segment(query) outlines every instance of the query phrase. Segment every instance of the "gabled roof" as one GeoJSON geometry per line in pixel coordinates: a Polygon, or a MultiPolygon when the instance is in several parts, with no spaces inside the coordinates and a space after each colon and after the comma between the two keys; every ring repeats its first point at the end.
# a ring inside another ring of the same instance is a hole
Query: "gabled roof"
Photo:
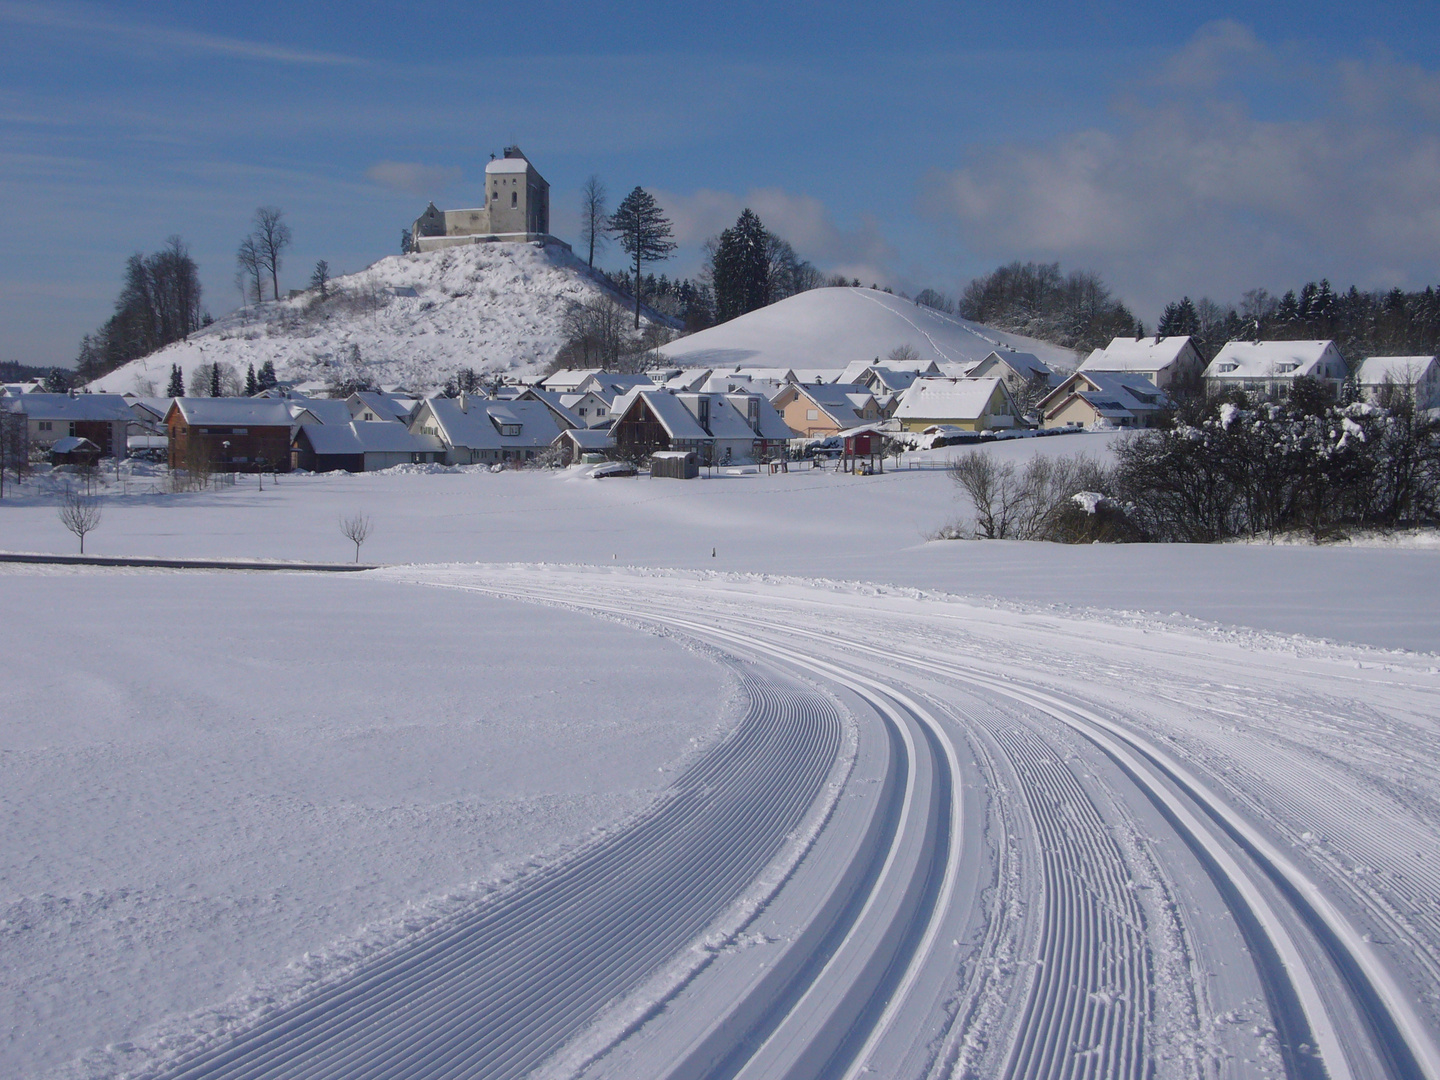
{"type": "Polygon", "coordinates": [[[288,429],[292,424],[290,405],[287,401],[251,398],[205,398],[183,397],[174,399],[171,412],[177,410],[188,425],[205,425],[203,424],[284,427],[288,429]]]}
{"type": "MultiPolygon", "coordinates": [[[[642,391],[638,395],[668,434],[671,439],[708,441],[713,437],[699,423],[695,416],[676,395],[662,391],[642,391]]],[[[635,407],[633,401],[630,410],[635,407]]]]}
{"type": "Polygon", "coordinates": [[[1204,378],[1237,379],[1290,379],[1307,376],[1326,377],[1344,377],[1343,361],[1331,340],[1313,341],[1230,341],[1222,348],[1204,372],[1204,378]],[[1342,370],[1328,376],[1324,369],[1327,353],[1331,354],[1342,370]]]}
{"type": "Polygon", "coordinates": [[[123,395],[98,393],[73,395],[38,392],[31,392],[4,398],[5,408],[13,412],[21,412],[33,420],[94,421],[130,421],[136,417],[123,395]]]}
{"type": "Polygon", "coordinates": [[[346,425],[354,418],[348,401],[335,399],[305,399],[284,402],[294,422],[299,424],[316,423],[327,425],[346,425]]]}
{"type": "Polygon", "coordinates": [[[1038,413],[1047,416],[1074,395],[1086,401],[1102,416],[1113,419],[1160,411],[1171,406],[1170,398],[1143,374],[1136,372],[1076,371],[1037,405],[1038,413]]]}
{"type": "Polygon", "coordinates": [[[747,429],[749,429],[748,413],[750,400],[757,400],[758,430],[754,430],[754,436],[766,440],[788,440],[796,434],[786,423],[767,398],[760,394],[737,393],[724,395],[730,405],[745,421],[747,429]]]}
{"type": "Polygon", "coordinates": [[[614,439],[608,430],[599,429],[573,428],[562,431],[556,438],[556,442],[563,439],[570,441],[581,450],[592,451],[599,451],[607,449],[614,445],[614,439]]]}
{"type": "Polygon", "coordinates": [[[1038,378],[1049,379],[1053,371],[1036,356],[1032,353],[1005,351],[1007,352],[992,351],[972,370],[976,372],[983,371],[987,366],[995,363],[1004,364],[1025,380],[1038,378]]]}
{"type": "Polygon", "coordinates": [[[1149,336],[1138,339],[1126,337],[1116,337],[1103,349],[1094,350],[1077,370],[1125,371],[1157,373],[1176,362],[1191,342],[1189,335],[1173,335],[1162,337],[1149,336]]]}
{"type": "Polygon", "coordinates": [[[835,383],[817,384],[796,383],[783,389],[777,399],[788,390],[792,389],[812,402],[833,421],[843,427],[853,426],[855,422],[863,420],[862,412],[868,403],[874,401],[874,397],[863,385],[835,383]]]}
{"type": "Polygon", "coordinates": [[[548,390],[557,391],[573,391],[590,378],[601,373],[603,369],[597,368],[589,369],[563,369],[555,372],[543,379],[538,385],[548,390]]]}
{"type": "Polygon", "coordinates": [[[376,415],[403,422],[407,421],[418,404],[414,399],[404,398],[388,392],[361,391],[352,394],[347,402],[353,417],[360,412],[360,407],[367,408],[376,415]]]}
{"type": "Polygon", "coordinates": [[[341,425],[308,425],[301,428],[295,440],[305,439],[317,454],[332,455],[352,455],[370,452],[432,452],[442,450],[444,446],[438,438],[410,432],[404,425],[391,421],[354,421],[341,425]]]}
{"type": "Polygon", "coordinates": [[[539,401],[519,399],[501,402],[467,395],[457,399],[438,397],[427,398],[412,424],[412,429],[427,408],[434,417],[442,438],[448,445],[472,449],[532,448],[548,446],[563,428],[546,404],[539,401]],[[520,424],[520,433],[516,435],[501,435],[500,424],[520,424]]]}
{"type": "Polygon", "coordinates": [[[99,451],[100,447],[92,441],[87,438],[75,436],[65,436],[56,440],[50,447],[51,453],[62,454],[67,454],[79,451],[99,451]]]}
{"type": "Polygon", "coordinates": [[[588,426],[573,409],[574,405],[584,398],[589,391],[583,393],[557,392],[534,387],[528,387],[513,397],[505,400],[533,400],[546,405],[556,417],[561,426],[576,427],[588,426]]]}
{"type": "Polygon", "coordinates": [[[996,377],[974,379],[919,379],[907,390],[894,414],[895,419],[973,420],[985,415],[997,388],[1008,398],[1003,379],[996,377]]]}
{"type": "Polygon", "coordinates": [[[1362,385],[1379,387],[1388,381],[1397,386],[1408,385],[1419,381],[1437,367],[1437,357],[1433,356],[1377,356],[1364,358],[1357,370],[1357,381],[1362,385]]]}

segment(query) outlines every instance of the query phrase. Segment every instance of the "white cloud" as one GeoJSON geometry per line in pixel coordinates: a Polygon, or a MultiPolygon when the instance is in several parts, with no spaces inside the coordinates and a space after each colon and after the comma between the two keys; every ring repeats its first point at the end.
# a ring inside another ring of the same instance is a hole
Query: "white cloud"
{"type": "Polygon", "coordinates": [[[14,2],[0,2],[0,21],[98,38],[124,41],[131,45],[139,44],[148,48],[163,47],[275,63],[330,66],[357,66],[365,63],[362,59],[331,53],[300,49],[176,28],[118,20],[110,17],[94,5],[78,3],[69,4],[14,2]]]}
{"type": "Polygon", "coordinates": [[[698,245],[732,225],[746,206],[758,215],[768,230],[789,242],[800,255],[824,270],[864,278],[867,282],[888,280],[884,268],[893,256],[893,250],[876,221],[865,218],[854,228],[840,228],[824,204],[812,196],[791,193],[778,188],[756,188],[743,195],[704,188],[686,195],[655,190],[655,197],[672,221],[677,241],[686,245],[698,245]]]}
{"type": "Polygon", "coordinates": [[[380,161],[368,168],[365,174],[368,179],[377,184],[395,191],[420,197],[434,197],[461,179],[461,169],[392,161],[380,161]]]}
{"type": "Polygon", "coordinates": [[[993,259],[1041,258],[1097,268],[1144,313],[1183,292],[1232,298],[1252,286],[1285,287],[1322,276],[1363,287],[1412,286],[1434,280],[1440,235],[1440,134],[1429,106],[1440,84],[1433,73],[1378,58],[1283,76],[1300,80],[1314,105],[1310,115],[1293,119],[1260,119],[1236,88],[1248,80],[1274,80],[1277,55],[1233,23],[1206,28],[1150,82],[1150,101],[1127,104],[1112,128],[1074,132],[1041,144],[1011,144],[973,153],[963,169],[930,174],[921,197],[922,211],[955,223],[970,250],[993,259]]]}

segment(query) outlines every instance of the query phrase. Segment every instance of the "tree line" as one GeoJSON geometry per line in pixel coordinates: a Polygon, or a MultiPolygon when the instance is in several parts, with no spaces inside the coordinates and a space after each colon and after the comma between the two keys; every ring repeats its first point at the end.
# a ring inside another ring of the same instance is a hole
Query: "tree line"
{"type": "Polygon", "coordinates": [[[1187,296],[1166,305],[1156,329],[1161,335],[1189,335],[1207,363],[1228,340],[1332,340],[1351,363],[1370,355],[1434,355],[1440,352],[1440,296],[1433,287],[1409,292],[1396,288],[1386,291],[1363,292],[1353,285],[1344,292],[1336,292],[1325,278],[1275,297],[1263,288],[1246,291],[1238,305],[1216,303],[1207,297],[1196,302],[1187,296]]]}
{"type": "Polygon", "coordinates": [[[179,235],[170,237],[162,249],[147,256],[137,252],[127,260],[122,288],[111,317],[95,332],[83,336],[76,362],[76,376],[85,382],[97,378],[120,366],[188,336],[209,320],[201,308],[201,287],[196,264],[179,235]]]}

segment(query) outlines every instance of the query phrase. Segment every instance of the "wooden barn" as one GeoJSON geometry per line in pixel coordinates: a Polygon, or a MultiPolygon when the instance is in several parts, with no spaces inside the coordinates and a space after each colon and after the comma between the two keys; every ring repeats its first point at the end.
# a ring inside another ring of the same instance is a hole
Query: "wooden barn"
{"type": "Polygon", "coordinates": [[[212,470],[224,472],[290,471],[292,416],[285,401],[250,398],[175,398],[166,417],[169,439],[169,464],[172,469],[192,468],[201,463],[212,470]]]}
{"type": "Polygon", "coordinates": [[[661,451],[653,454],[651,458],[651,478],[693,479],[699,477],[699,461],[695,452],[669,451],[661,451]]]}

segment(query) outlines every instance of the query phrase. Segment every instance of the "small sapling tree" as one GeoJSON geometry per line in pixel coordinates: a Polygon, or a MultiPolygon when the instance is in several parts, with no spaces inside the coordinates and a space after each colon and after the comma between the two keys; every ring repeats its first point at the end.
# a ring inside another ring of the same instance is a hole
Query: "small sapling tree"
{"type": "Polygon", "coordinates": [[[66,487],[58,512],[61,523],[78,538],[80,546],[80,554],[84,555],[84,540],[86,535],[98,528],[102,518],[100,498],[86,495],[73,488],[66,487]]]}
{"type": "Polygon", "coordinates": [[[358,512],[351,516],[341,519],[341,529],[343,534],[355,544],[355,562],[358,563],[362,544],[367,539],[372,527],[370,518],[362,512],[358,512]]]}

